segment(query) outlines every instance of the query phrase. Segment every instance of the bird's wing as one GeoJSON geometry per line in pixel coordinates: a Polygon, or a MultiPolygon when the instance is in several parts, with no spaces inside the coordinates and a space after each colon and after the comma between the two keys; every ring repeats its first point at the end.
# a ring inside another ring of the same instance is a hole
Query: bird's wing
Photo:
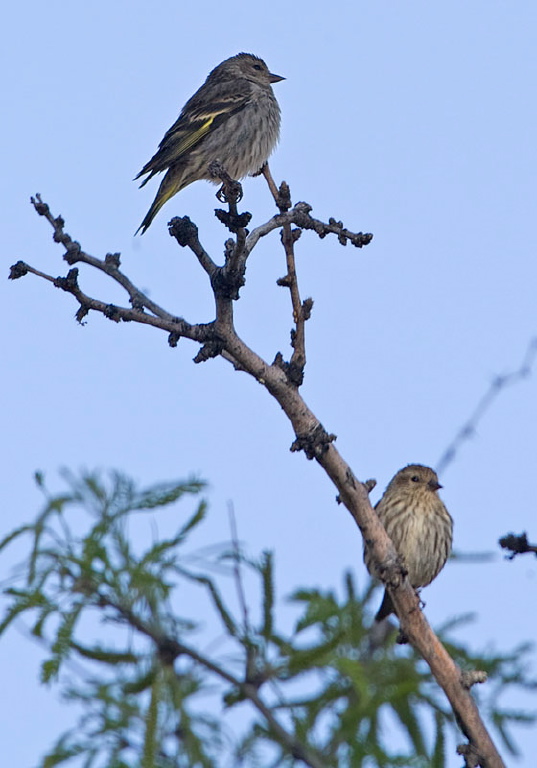
{"type": "Polygon", "coordinates": [[[204,85],[186,104],[177,120],[166,133],[159,145],[159,149],[152,159],[147,163],[137,177],[150,173],[144,184],[155,174],[168,168],[172,163],[176,162],[190,149],[197,144],[209,133],[231,116],[245,107],[251,97],[251,86],[248,80],[236,80],[204,85]]]}

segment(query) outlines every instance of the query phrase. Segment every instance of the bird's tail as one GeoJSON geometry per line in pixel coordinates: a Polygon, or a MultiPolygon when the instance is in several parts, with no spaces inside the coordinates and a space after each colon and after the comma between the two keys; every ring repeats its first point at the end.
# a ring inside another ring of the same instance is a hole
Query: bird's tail
{"type": "Polygon", "coordinates": [[[381,605],[375,617],[375,622],[380,622],[392,613],[394,612],[394,608],[393,603],[390,596],[385,589],[383,600],[381,605]]]}
{"type": "Polygon", "coordinates": [[[156,215],[167,201],[185,186],[183,182],[183,173],[173,173],[171,168],[166,174],[160,185],[158,192],[149,210],[141,224],[136,231],[135,236],[141,230],[142,235],[149,227],[156,215]]]}

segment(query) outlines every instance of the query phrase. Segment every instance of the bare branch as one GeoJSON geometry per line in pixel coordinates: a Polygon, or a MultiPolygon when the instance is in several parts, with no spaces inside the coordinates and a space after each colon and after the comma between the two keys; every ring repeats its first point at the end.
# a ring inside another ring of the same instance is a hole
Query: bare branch
{"type": "Polygon", "coordinates": [[[181,218],[177,217],[172,218],[168,225],[170,236],[175,237],[178,243],[182,247],[189,247],[196,256],[200,264],[211,280],[216,272],[218,268],[216,264],[210,257],[200,243],[198,236],[198,228],[187,215],[181,218]]]}
{"type": "MultiPolygon", "coordinates": [[[[249,252],[244,248],[248,231],[246,227],[252,217],[249,212],[238,213],[237,203],[242,197],[242,188],[239,182],[232,179],[220,163],[215,161],[210,165],[209,169],[213,177],[222,179],[222,186],[217,194],[218,200],[228,203],[228,211],[218,209],[214,213],[236,238],[225,241],[225,261],[223,266],[218,266],[210,257],[200,243],[197,226],[186,216],[182,218],[175,217],[169,223],[169,233],[183,247],[188,246],[196,256],[201,266],[208,275],[216,301],[216,327],[223,323],[233,323],[233,310],[231,302],[239,299],[239,292],[245,281],[246,263],[249,252]]],[[[222,347],[213,345],[197,355],[197,362],[222,353],[222,347]]]]}
{"type": "Polygon", "coordinates": [[[274,200],[278,208],[282,211],[287,210],[291,205],[285,205],[285,201],[279,199],[279,191],[272,175],[267,161],[263,166],[260,173],[264,176],[266,180],[274,200]]]}
{"type": "MultiPolygon", "coordinates": [[[[359,482],[334,445],[335,435],[329,434],[299,394],[300,376],[290,375],[290,363],[285,363],[279,352],[270,365],[239,337],[234,327],[232,305],[243,282],[247,256],[261,237],[276,228],[282,228],[295,325],[293,361],[299,374],[305,362],[305,343],[303,325],[312,306],[300,302],[293,249],[295,236],[291,227],[314,230],[321,238],[333,232],[343,246],[349,242],[359,248],[371,241],[372,235],[354,234],[332,218],[327,225],[310,217],[311,206],[301,202],[292,208],[289,188],[283,183],[275,194],[280,213],[248,236],[243,214],[238,214],[236,205],[242,191],[220,168],[217,175],[223,180],[223,199],[227,200],[229,209],[217,215],[235,237],[226,243],[224,267],[217,266],[200,245],[196,227],[184,221],[185,232],[174,235],[180,244],[189,246],[210,278],[216,305],[216,319],[208,325],[192,325],[170,315],[151,317],[151,324],[175,334],[174,339],[185,336],[203,344],[195,362],[219,355],[263,384],[278,403],[290,421],[296,437],[291,449],[304,451],[308,459],[314,459],[325,471],[336,487],[339,499],[347,508],[358,526],[385,581],[399,617],[402,631],[427,662],[435,679],[445,692],[469,743],[460,748],[485,768],[501,768],[503,763],[481,719],[474,700],[461,681],[461,672],[431,629],[420,609],[419,600],[409,582],[396,551],[371,505],[368,496],[371,485],[359,482]]],[[[313,766],[322,766],[316,754],[296,743],[259,699],[255,685],[228,677],[209,661],[171,639],[154,637],[144,626],[139,629],[165,645],[171,656],[184,653],[234,684],[264,714],[271,729],[296,757],[313,766]]],[[[143,309],[146,297],[135,295],[142,302],[141,309],[113,308],[81,293],[73,269],[66,278],[51,278],[25,265],[17,265],[14,276],[20,276],[29,270],[75,295],[83,311],[95,309],[115,319],[149,322],[143,309]]],[[[63,231],[63,221],[52,218],[39,199],[38,213],[47,217],[55,231],[54,238],[65,246],[70,263],[83,260],[104,271],[117,280],[117,264],[93,263],[63,231]]],[[[263,171],[274,195],[275,186],[268,168],[263,171]]],[[[124,287],[131,294],[129,281],[124,287]]]]}
{"type": "MultiPolygon", "coordinates": [[[[301,228],[292,230],[289,222],[284,222],[282,226],[281,239],[285,251],[287,270],[285,277],[278,279],[277,284],[283,287],[289,287],[295,327],[291,333],[291,344],[293,348],[293,352],[290,362],[283,367],[291,383],[298,387],[302,384],[303,380],[306,361],[305,336],[305,321],[310,318],[313,300],[309,299],[302,304],[299,290],[294,251],[294,244],[299,238],[302,232],[301,228]]],[[[267,162],[263,170],[267,183],[282,214],[286,212],[291,205],[290,189],[286,183],[282,182],[279,190],[277,190],[267,162]]]]}
{"type": "Polygon", "coordinates": [[[441,475],[454,460],[463,443],[474,437],[480,422],[498,397],[506,388],[527,378],[531,375],[533,366],[537,355],[537,338],[532,338],[529,343],[519,368],[507,374],[496,376],[491,383],[489,388],[481,398],[467,421],[461,428],[443,454],[437,464],[437,474],[441,475]]]}
{"type": "MultiPolygon", "coordinates": [[[[141,310],[145,308],[152,312],[158,317],[172,319],[173,315],[160,307],[135,286],[119,269],[120,263],[120,254],[107,254],[104,260],[97,259],[83,251],[79,243],[72,240],[68,233],[64,232],[64,219],[60,216],[53,218],[48,205],[42,201],[41,197],[38,193],[35,198],[31,198],[32,204],[39,215],[45,217],[54,230],[53,240],[63,245],[65,249],[64,259],[70,266],[81,261],[105,273],[123,287],[129,295],[132,307],[141,310]]],[[[29,268],[27,270],[41,276],[45,275],[29,268]]]]}
{"type": "Polygon", "coordinates": [[[509,550],[511,554],[507,556],[507,559],[512,560],[519,554],[522,554],[532,552],[537,556],[537,544],[530,544],[528,541],[526,531],[520,535],[516,535],[511,533],[499,539],[499,543],[502,548],[509,550]]]}
{"type": "Polygon", "coordinates": [[[165,313],[165,317],[158,317],[149,314],[140,309],[119,306],[90,297],[81,290],[78,284],[78,268],[70,269],[65,277],[54,277],[32,267],[21,261],[11,267],[10,279],[16,279],[28,273],[33,274],[52,283],[56,287],[74,296],[80,305],[75,318],[81,323],[90,310],[95,310],[114,322],[135,322],[155,327],[170,333],[169,342],[171,346],[176,346],[177,341],[181,336],[198,342],[205,343],[212,339],[215,334],[211,324],[203,325],[191,325],[181,318],[165,313]]]}
{"type": "Polygon", "coordinates": [[[305,202],[298,202],[294,207],[287,211],[277,214],[267,222],[255,228],[248,236],[246,240],[246,249],[251,252],[261,237],[265,236],[274,230],[280,228],[286,223],[308,230],[312,230],[322,239],[329,234],[335,234],[340,244],[345,245],[349,242],[357,248],[361,248],[370,243],[373,238],[373,234],[354,233],[344,227],[343,223],[330,218],[328,224],[312,217],[310,213],[313,207],[305,202]]]}

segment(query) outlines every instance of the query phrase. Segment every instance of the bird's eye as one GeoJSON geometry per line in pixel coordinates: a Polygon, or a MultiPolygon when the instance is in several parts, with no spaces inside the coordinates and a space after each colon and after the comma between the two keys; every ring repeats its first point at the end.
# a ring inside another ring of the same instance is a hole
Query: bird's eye
{"type": "Polygon", "coordinates": [[[262,66],[258,64],[254,64],[253,67],[255,69],[259,71],[263,70],[262,69],[262,66]]]}
{"type": "Polygon", "coordinates": [[[415,475],[411,477],[411,481],[414,482],[420,482],[420,480],[419,476],[415,475]]]}

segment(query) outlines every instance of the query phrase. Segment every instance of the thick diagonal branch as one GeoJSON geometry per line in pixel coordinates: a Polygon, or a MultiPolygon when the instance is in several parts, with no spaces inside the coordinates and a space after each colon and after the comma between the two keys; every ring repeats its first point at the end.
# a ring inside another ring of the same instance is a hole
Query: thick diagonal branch
{"type": "MultiPolygon", "coordinates": [[[[366,486],[358,481],[333,444],[334,436],[328,433],[300,395],[297,386],[279,360],[270,365],[245,344],[234,329],[231,297],[217,292],[213,286],[217,308],[217,317],[213,324],[193,326],[171,316],[150,318],[153,326],[200,341],[203,345],[198,356],[199,360],[219,354],[239,369],[248,373],[265,386],[279,404],[290,421],[296,437],[292,450],[304,450],[308,458],[315,459],[328,475],[337,489],[340,498],[361,530],[375,561],[383,572],[405,635],[428,663],[435,678],[446,694],[469,743],[468,748],[484,768],[503,768],[503,763],[481,719],[473,698],[461,682],[461,672],[432,631],[420,609],[416,595],[406,578],[394,548],[370,503],[366,486]],[[173,325],[173,320],[179,320],[179,331],[173,325]]],[[[244,248],[249,252],[260,237],[278,227],[295,225],[301,228],[312,229],[322,237],[330,232],[335,233],[342,244],[348,241],[361,248],[372,236],[350,234],[340,222],[330,221],[328,226],[309,217],[311,208],[304,203],[286,211],[285,189],[280,186],[279,195],[280,214],[246,238],[244,248]]],[[[95,302],[89,307],[107,314],[108,305],[88,297],[79,290],[75,273],[60,279],[45,275],[24,264],[13,278],[30,271],[73,293],[83,306],[88,302],[95,302]]],[[[65,238],[62,221],[47,217],[55,230],[55,238],[65,246],[71,264],[82,259],[80,246],[65,238]]],[[[114,319],[127,319],[145,322],[143,309],[114,308],[114,319]]],[[[197,254],[201,264],[204,259],[206,271],[212,270],[211,263],[201,254],[197,254]]],[[[142,296],[143,306],[148,306],[142,296]]],[[[93,265],[103,268],[101,263],[93,265]]]]}

